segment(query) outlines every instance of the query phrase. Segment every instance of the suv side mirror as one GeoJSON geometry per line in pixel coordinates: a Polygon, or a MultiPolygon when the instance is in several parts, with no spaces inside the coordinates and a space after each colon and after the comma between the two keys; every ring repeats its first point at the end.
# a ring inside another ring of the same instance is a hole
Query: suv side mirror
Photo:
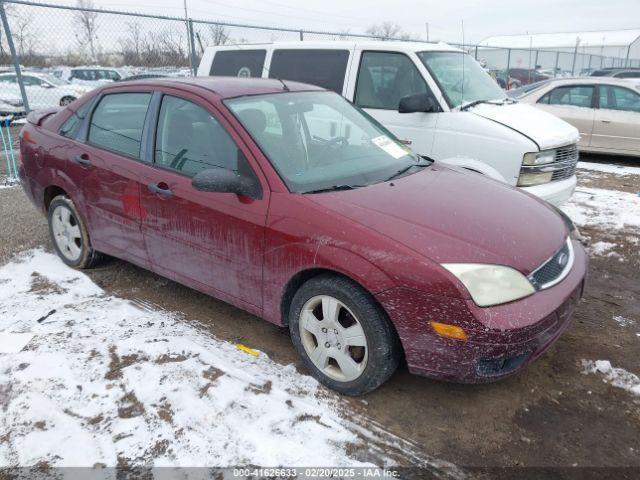
{"type": "Polygon", "coordinates": [[[262,191],[257,179],[245,176],[231,170],[222,168],[213,168],[204,170],[196,174],[192,180],[192,185],[194,189],[206,192],[231,193],[256,199],[262,198],[262,191]]]}
{"type": "Polygon", "coordinates": [[[439,107],[431,95],[425,93],[423,94],[418,94],[402,97],[400,100],[398,109],[399,113],[408,113],[425,112],[430,113],[439,111],[439,107]]]}

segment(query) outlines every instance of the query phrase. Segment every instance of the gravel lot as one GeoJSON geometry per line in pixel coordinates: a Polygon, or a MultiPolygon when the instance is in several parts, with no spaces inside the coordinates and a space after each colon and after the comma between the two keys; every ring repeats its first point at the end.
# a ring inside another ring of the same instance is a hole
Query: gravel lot
{"type": "MultiPolygon", "coordinates": [[[[568,211],[583,214],[581,232],[591,238],[591,262],[586,293],[576,312],[573,325],[545,355],[518,375],[494,384],[477,386],[458,385],[434,381],[411,375],[403,368],[384,386],[363,398],[340,398],[348,415],[361,415],[408,442],[429,458],[437,458],[462,467],[566,467],[566,473],[581,472],[576,478],[586,478],[586,472],[575,467],[637,467],[633,470],[618,471],[612,478],[632,478],[640,466],[640,321],[640,226],[593,221],[604,206],[597,201],[609,201],[599,189],[630,194],[620,198],[638,213],[640,176],[580,169],[578,193],[568,211]]],[[[109,259],[98,268],[87,273],[94,282],[108,293],[162,310],[177,312],[215,338],[246,345],[263,352],[280,365],[293,364],[303,374],[286,332],[226,304],[119,260],[109,259]]],[[[0,213],[3,223],[0,233],[0,265],[21,252],[39,246],[50,249],[45,219],[27,200],[21,188],[0,188],[0,213]]],[[[599,157],[582,160],[632,166],[634,161],[599,157]]],[[[406,465],[416,464],[408,451],[406,457],[394,455],[396,462],[406,465]]],[[[492,472],[471,468],[472,477],[492,472]]],[[[0,408],[7,403],[0,388],[0,408]]],[[[609,213],[609,220],[617,216],[620,212],[609,213]]]]}

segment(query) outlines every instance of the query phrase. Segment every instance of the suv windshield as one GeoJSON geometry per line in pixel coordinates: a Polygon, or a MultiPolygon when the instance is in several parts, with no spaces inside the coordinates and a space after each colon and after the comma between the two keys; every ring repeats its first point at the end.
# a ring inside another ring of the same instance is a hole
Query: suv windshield
{"type": "Polygon", "coordinates": [[[450,107],[454,108],[471,102],[503,100],[507,97],[505,93],[499,86],[472,57],[465,53],[459,52],[419,52],[418,56],[435,80],[445,96],[450,107]]]}
{"type": "Polygon", "coordinates": [[[385,181],[395,176],[409,173],[428,163],[399,142],[391,133],[366,114],[335,93],[323,92],[295,92],[249,96],[226,100],[226,104],[251,135],[271,162],[291,191],[304,193],[330,189],[353,188],[385,181]]]}

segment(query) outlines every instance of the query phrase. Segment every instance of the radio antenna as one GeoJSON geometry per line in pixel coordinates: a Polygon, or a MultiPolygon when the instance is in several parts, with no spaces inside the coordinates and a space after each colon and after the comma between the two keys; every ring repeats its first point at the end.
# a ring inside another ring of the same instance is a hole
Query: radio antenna
{"type": "Polygon", "coordinates": [[[461,22],[462,38],[462,49],[463,51],[461,56],[462,62],[462,73],[461,94],[461,100],[460,105],[464,104],[464,99],[465,77],[465,40],[464,25],[464,21],[462,18],[461,22]]]}

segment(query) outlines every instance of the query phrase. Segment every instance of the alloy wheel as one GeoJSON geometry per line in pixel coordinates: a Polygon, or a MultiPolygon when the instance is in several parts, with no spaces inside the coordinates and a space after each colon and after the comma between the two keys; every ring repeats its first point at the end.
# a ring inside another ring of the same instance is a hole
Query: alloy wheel
{"type": "Polygon", "coordinates": [[[78,222],[73,213],[67,206],[57,205],[53,211],[51,219],[51,226],[54,240],[60,252],[70,261],[76,261],[82,255],[82,236],[78,222]]]}
{"type": "Polygon", "coordinates": [[[347,382],[357,379],[363,372],[366,366],[368,357],[368,348],[366,336],[360,322],[344,303],[331,296],[325,295],[320,295],[310,298],[301,310],[299,322],[300,337],[306,353],[315,366],[323,373],[336,381],[347,382]]]}

